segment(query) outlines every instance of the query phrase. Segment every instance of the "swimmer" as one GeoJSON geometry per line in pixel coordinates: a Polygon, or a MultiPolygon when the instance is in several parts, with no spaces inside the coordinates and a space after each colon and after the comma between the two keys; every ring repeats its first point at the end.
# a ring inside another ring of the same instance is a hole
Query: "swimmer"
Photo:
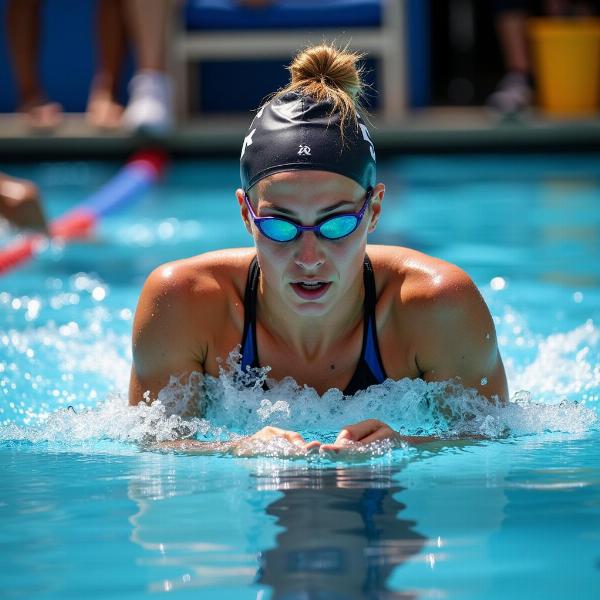
{"type": "MultiPolygon", "coordinates": [[[[270,377],[278,381],[288,376],[322,394],[333,387],[349,395],[389,379],[420,378],[429,382],[459,379],[460,383],[493,401],[505,402],[508,398],[506,376],[497,345],[494,323],[483,299],[468,275],[456,266],[405,247],[367,245],[368,234],[374,231],[382,214],[385,186],[376,180],[376,153],[360,109],[361,81],[357,55],[325,44],[300,52],[290,65],[291,83],[261,107],[250,126],[241,150],[241,187],[236,191],[242,222],[255,243],[252,248],[221,250],[162,265],[149,276],[141,293],[133,327],[133,359],[129,395],[130,405],[137,405],[148,390],[153,400],[174,374],[184,381],[194,371],[217,377],[220,364],[241,344],[242,368],[270,366],[270,377]]],[[[350,444],[382,441],[417,443],[428,439],[402,437],[384,422],[365,416],[365,420],[343,427],[333,445],[303,439],[299,433],[268,426],[247,439],[263,441],[281,437],[305,450],[337,451],[350,444]]],[[[201,450],[203,442],[182,440],[180,448],[201,450]]]]}
{"type": "Polygon", "coordinates": [[[0,215],[16,227],[31,229],[47,233],[48,227],[41,203],[37,186],[28,180],[14,178],[0,171],[0,215]]]}

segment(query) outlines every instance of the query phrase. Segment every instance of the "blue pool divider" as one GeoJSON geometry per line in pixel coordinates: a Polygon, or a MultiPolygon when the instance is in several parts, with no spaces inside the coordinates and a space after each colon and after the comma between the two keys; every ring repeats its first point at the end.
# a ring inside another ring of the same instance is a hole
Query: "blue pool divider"
{"type": "MultiPolygon", "coordinates": [[[[114,177],[88,198],[50,224],[50,239],[59,239],[65,241],[85,236],[104,216],[129,205],[144,194],[159,178],[163,173],[167,160],[166,154],[159,150],[145,150],[137,153],[124,165],[114,177]]],[[[39,249],[46,246],[47,237],[40,234],[29,234],[0,250],[0,275],[17,267],[34,257],[39,249]]]]}

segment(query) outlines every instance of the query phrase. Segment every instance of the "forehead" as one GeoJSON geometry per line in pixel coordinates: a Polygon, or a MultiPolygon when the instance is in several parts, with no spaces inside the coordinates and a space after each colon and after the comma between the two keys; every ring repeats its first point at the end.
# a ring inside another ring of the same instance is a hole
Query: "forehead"
{"type": "Polygon", "coordinates": [[[275,201],[310,202],[346,199],[352,201],[365,193],[362,187],[353,180],[340,174],[323,171],[305,171],[299,170],[276,173],[259,181],[250,192],[250,197],[255,200],[275,201]]]}

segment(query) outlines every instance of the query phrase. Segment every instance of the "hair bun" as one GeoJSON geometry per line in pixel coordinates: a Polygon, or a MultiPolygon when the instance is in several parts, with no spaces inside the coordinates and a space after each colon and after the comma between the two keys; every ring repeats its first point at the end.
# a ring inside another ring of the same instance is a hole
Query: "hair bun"
{"type": "Polygon", "coordinates": [[[360,71],[357,67],[357,63],[361,58],[359,54],[341,50],[329,44],[322,44],[307,49],[299,53],[294,59],[289,68],[291,75],[291,85],[297,88],[306,88],[306,92],[312,95],[321,96],[328,96],[327,91],[343,91],[353,99],[359,98],[361,91],[360,71]]]}
{"type": "Polygon", "coordinates": [[[362,59],[362,55],[335,47],[333,44],[324,43],[319,45],[310,47],[298,53],[288,68],[291,74],[291,82],[276,95],[282,95],[288,92],[296,91],[310,96],[319,101],[331,101],[334,110],[341,114],[340,129],[348,121],[353,121],[358,128],[358,116],[363,112],[361,101],[363,94],[363,84],[361,80],[362,67],[356,65],[362,59]]]}

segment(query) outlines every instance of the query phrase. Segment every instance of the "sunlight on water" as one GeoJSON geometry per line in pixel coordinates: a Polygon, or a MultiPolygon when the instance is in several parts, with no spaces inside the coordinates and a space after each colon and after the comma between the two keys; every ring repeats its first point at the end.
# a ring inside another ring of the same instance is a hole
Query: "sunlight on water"
{"type": "Polygon", "coordinates": [[[129,374],[131,309],[109,310],[103,302],[110,292],[108,286],[97,279],[80,273],[72,277],[66,287],[60,280],[47,280],[47,295],[14,297],[6,292],[0,293],[0,306],[7,328],[0,331],[0,399],[0,423],[19,421],[26,425],[45,420],[57,409],[71,405],[79,410],[89,407],[106,398],[107,392],[126,390],[129,374]]]}
{"type": "MultiPolygon", "coordinates": [[[[513,397],[508,406],[495,405],[462,388],[457,382],[429,383],[419,380],[389,381],[347,398],[334,388],[321,396],[310,388],[298,386],[290,377],[278,382],[269,381],[270,390],[264,390],[262,384],[268,376],[268,368],[249,375],[239,372],[239,355],[233,352],[218,378],[194,376],[184,383],[173,379],[151,406],[127,407],[126,393],[129,374],[131,311],[105,308],[104,300],[112,290],[96,277],[81,273],[72,276],[66,286],[52,279],[46,283],[49,293],[44,297],[12,296],[6,292],[0,293],[0,306],[10,328],[0,333],[0,347],[3,358],[0,368],[0,441],[55,442],[70,445],[104,439],[145,445],[181,437],[223,441],[252,433],[267,425],[297,430],[312,439],[332,442],[340,428],[368,417],[382,420],[404,435],[432,435],[447,438],[466,436],[501,437],[549,432],[578,433],[597,428],[598,418],[594,408],[600,392],[599,328],[590,320],[570,331],[541,337],[528,330],[526,320],[509,308],[496,319],[513,397]],[[176,415],[189,405],[199,406],[204,418],[183,419],[176,415]],[[79,318],[70,313],[75,307],[79,318]]],[[[264,453],[285,454],[286,450],[279,441],[261,449],[264,453]]],[[[381,446],[370,449],[377,455],[390,449],[381,446]]]]}
{"type": "Polygon", "coordinates": [[[512,375],[512,384],[518,388],[526,388],[537,397],[578,397],[583,401],[597,401],[600,397],[600,364],[598,359],[600,348],[600,329],[589,319],[585,324],[569,332],[551,335],[540,341],[537,350],[537,355],[534,361],[512,375]]]}

